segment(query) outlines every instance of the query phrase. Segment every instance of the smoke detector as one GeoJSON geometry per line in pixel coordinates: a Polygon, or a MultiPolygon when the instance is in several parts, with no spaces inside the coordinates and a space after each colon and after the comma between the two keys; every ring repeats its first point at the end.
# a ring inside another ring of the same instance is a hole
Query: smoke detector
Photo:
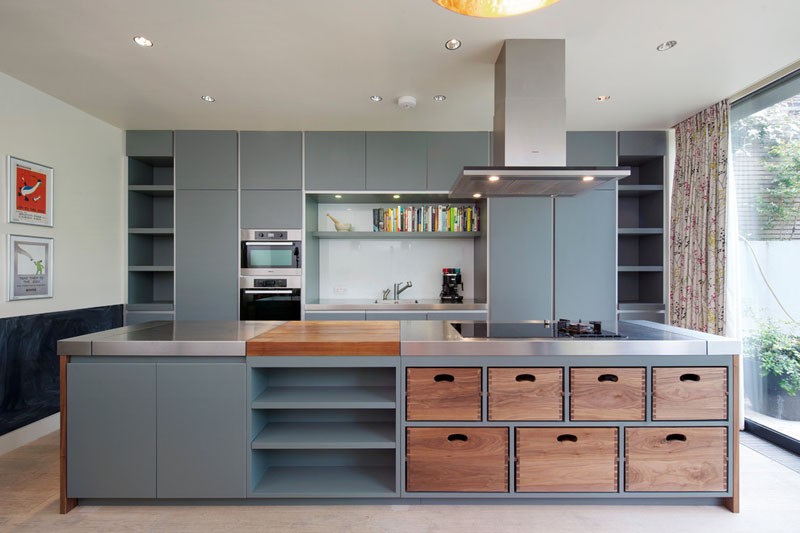
{"type": "Polygon", "coordinates": [[[411,96],[402,96],[398,98],[398,104],[400,108],[406,110],[415,108],[417,102],[415,97],[411,96]]]}

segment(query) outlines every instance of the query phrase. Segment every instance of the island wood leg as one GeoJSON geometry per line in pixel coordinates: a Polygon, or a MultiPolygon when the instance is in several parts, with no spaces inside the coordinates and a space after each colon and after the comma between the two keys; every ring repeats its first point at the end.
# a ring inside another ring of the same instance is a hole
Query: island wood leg
{"type": "Polygon", "coordinates": [[[68,498],[67,495],[67,376],[67,365],[71,357],[63,355],[59,355],[60,369],[60,514],[66,514],[77,506],[78,501],[77,498],[68,498]]]}
{"type": "Polygon", "coordinates": [[[727,509],[734,513],[740,513],[739,488],[739,478],[740,474],[739,467],[739,418],[740,414],[739,395],[739,356],[734,354],[732,362],[732,377],[733,381],[732,396],[729,400],[733,402],[732,417],[732,454],[729,460],[729,468],[732,472],[732,486],[730,487],[732,495],[724,499],[724,504],[727,509]]]}

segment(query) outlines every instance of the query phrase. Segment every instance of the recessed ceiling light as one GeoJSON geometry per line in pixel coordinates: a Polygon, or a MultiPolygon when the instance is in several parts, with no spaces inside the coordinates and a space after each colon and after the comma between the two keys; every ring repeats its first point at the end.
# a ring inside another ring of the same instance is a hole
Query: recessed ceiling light
{"type": "Polygon", "coordinates": [[[461,47],[461,41],[457,39],[451,39],[445,42],[445,48],[448,50],[456,50],[461,47]]]}
{"type": "Polygon", "coordinates": [[[601,95],[599,96],[598,96],[594,99],[598,102],[603,102],[607,101],[611,99],[611,96],[609,95],[601,95]]]}
{"type": "Polygon", "coordinates": [[[657,46],[657,51],[666,51],[672,49],[677,43],[678,42],[674,40],[670,40],[662,43],[657,46]]]}
{"type": "Polygon", "coordinates": [[[584,176],[583,178],[582,176],[582,181],[589,182],[594,180],[595,178],[592,176],[584,176]]]}
{"type": "Polygon", "coordinates": [[[446,100],[446,97],[447,96],[439,94],[441,95],[436,95],[433,97],[435,101],[440,102],[446,100]]]}
{"type": "Polygon", "coordinates": [[[400,195],[398,194],[394,194],[393,197],[395,199],[399,199],[400,197],[400,195]]]}
{"type": "Polygon", "coordinates": [[[483,195],[480,193],[474,193],[472,196],[475,198],[479,198],[483,195]]]}
{"type": "Polygon", "coordinates": [[[374,102],[380,102],[384,99],[381,96],[377,95],[372,95],[371,97],[370,95],[370,100],[374,102]]]}
{"type": "Polygon", "coordinates": [[[208,95],[205,95],[201,96],[201,99],[207,102],[215,102],[215,98],[212,96],[208,95]]]}
{"type": "Polygon", "coordinates": [[[133,39],[136,44],[143,47],[153,47],[153,42],[149,39],[143,36],[135,36],[133,39]]]}
{"type": "Polygon", "coordinates": [[[337,199],[341,199],[342,197],[342,195],[340,194],[336,194],[335,197],[337,199]]]}
{"type": "Polygon", "coordinates": [[[500,180],[500,177],[498,176],[489,176],[488,180],[491,182],[495,182],[500,180]]]}

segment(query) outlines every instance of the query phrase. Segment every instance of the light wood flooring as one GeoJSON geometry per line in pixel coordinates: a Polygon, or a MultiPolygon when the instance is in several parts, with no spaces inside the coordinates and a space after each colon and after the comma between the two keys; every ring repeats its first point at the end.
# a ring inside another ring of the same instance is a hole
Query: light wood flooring
{"type": "Polygon", "coordinates": [[[800,521],[800,474],[743,445],[741,456],[741,513],[737,515],[715,506],[583,505],[381,505],[293,505],[289,506],[239,505],[192,506],[157,505],[145,506],[90,505],[80,506],[66,515],[58,515],[58,432],[0,457],[0,531],[42,532],[59,531],[90,532],[206,532],[250,531],[267,532],[460,532],[615,532],[749,532],[794,531],[800,521]]]}

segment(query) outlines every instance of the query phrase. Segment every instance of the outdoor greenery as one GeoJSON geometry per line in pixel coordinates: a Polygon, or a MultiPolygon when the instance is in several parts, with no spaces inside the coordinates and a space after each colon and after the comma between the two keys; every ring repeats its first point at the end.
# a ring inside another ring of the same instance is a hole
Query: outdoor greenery
{"type": "Polygon", "coordinates": [[[774,176],[769,188],[759,200],[758,213],[764,217],[763,226],[770,229],[781,223],[790,227],[790,233],[787,237],[792,239],[799,230],[798,223],[800,216],[800,140],[782,142],[774,146],[769,150],[770,160],[763,162],[764,168],[774,176]]]}
{"type": "Polygon", "coordinates": [[[759,363],[760,371],[763,378],[771,374],[779,378],[779,387],[791,395],[798,395],[800,391],[800,336],[797,325],[792,323],[767,320],[759,325],[757,329],[744,339],[744,355],[754,359],[759,363]]]}

